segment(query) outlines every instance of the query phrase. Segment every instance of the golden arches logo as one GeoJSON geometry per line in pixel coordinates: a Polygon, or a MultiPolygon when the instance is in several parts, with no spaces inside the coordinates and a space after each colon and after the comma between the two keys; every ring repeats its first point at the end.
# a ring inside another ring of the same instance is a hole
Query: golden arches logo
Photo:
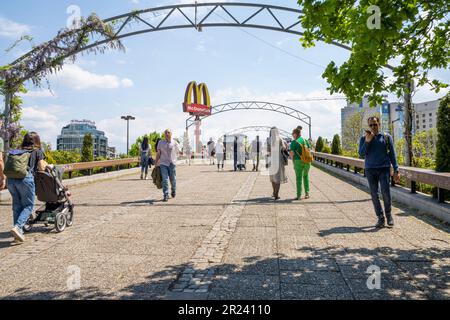
{"type": "Polygon", "coordinates": [[[185,94],[185,97],[183,105],[183,111],[195,115],[211,115],[211,104],[209,92],[207,85],[204,82],[198,85],[194,80],[188,84],[185,94]]]}

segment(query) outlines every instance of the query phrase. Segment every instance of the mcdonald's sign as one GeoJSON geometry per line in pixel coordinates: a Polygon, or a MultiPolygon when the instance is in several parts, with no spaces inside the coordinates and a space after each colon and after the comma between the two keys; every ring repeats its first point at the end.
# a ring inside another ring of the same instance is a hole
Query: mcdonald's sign
{"type": "Polygon", "coordinates": [[[198,85],[194,80],[188,84],[185,94],[185,97],[183,105],[183,111],[192,114],[190,115],[195,115],[204,116],[211,115],[211,103],[208,88],[206,84],[202,83],[198,85]]]}

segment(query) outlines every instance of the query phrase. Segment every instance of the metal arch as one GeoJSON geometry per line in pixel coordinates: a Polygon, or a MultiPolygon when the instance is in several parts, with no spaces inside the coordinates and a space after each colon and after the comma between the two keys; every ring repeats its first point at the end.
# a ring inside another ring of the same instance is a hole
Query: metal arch
{"type": "MultiPolygon", "coordinates": [[[[245,101],[243,102],[234,102],[213,106],[211,112],[210,116],[200,116],[199,119],[202,120],[209,117],[217,114],[230,111],[241,110],[262,110],[275,112],[289,116],[298,120],[309,126],[309,138],[311,138],[311,117],[308,115],[300,111],[290,107],[275,103],[256,101],[245,101]]],[[[186,121],[186,131],[190,127],[195,124],[196,116],[190,116],[186,121]]]]}
{"type": "MultiPolygon", "coordinates": [[[[225,134],[227,136],[241,133],[245,132],[254,131],[258,132],[259,131],[270,131],[272,127],[270,126],[246,126],[248,127],[244,127],[233,130],[225,134]]],[[[279,131],[281,136],[285,138],[291,138],[291,134],[288,131],[278,128],[278,132],[279,131]]]]}
{"type": "MultiPolygon", "coordinates": [[[[200,31],[203,27],[236,27],[255,28],[283,32],[296,35],[304,35],[300,28],[301,22],[302,10],[287,7],[265,4],[230,2],[216,2],[214,3],[200,3],[171,5],[133,11],[128,13],[116,16],[103,20],[104,23],[108,23],[113,29],[115,34],[114,37],[102,40],[89,39],[89,42],[78,50],[66,55],[62,55],[57,59],[65,59],[84,51],[111,41],[146,33],[168,30],[193,28],[200,31]],[[239,19],[232,11],[231,9],[236,7],[241,8],[256,9],[244,18],[239,19]],[[273,18],[272,23],[268,22],[264,24],[255,22],[254,18],[260,16],[266,12],[273,18]],[[292,15],[292,20],[287,23],[281,18],[281,14],[285,14],[292,15]],[[212,22],[210,18],[214,14],[218,16],[225,22],[212,22]],[[157,24],[149,20],[153,17],[163,17],[157,24]],[[199,17],[197,8],[204,8],[205,12],[199,17]],[[226,18],[216,14],[219,8],[226,16],[226,18]],[[176,23],[168,19],[176,15],[178,19],[176,23]],[[185,11],[190,8],[196,9],[194,14],[185,11]],[[152,17],[143,17],[145,14],[151,14],[152,17]],[[138,28],[143,25],[145,28],[138,28]]],[[[14,65],[21,62],[22,60],[36,50],[39,50],[39,46],[26,54],[14,61],[9,65],[14,65]]],[[[351,46],[333,41],[329,43],[347,50],[352,50],[351,46]]],[[[392,68],[390,65],[385,67],[392,68]]]]}

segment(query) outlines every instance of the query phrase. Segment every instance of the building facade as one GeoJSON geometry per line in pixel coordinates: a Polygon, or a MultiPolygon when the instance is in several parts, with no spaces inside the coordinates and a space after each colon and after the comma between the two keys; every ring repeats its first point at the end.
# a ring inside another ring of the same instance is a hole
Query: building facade
{"type": "MultiPolygon", "coordinates": [[[[395,141],[403,139],[404,131],[404,118],[403,103],[395,102],[393,103],[385,101],[381,105],[371,108],[366,97],[360,104],[351,103],[353,104],[348,103],[346,107],[341,109],[341,133],[344,149],[346,146],[345,144],[346,138],[343,134],[343,129],[346,123],[351,116],[358,112],[362,112],[362,122],[361,127],[364,129],[367,125],[367,118],[375,114],[380,115],[381,125],[381,131],[390,133],[395,141]]],[[[413,115],[412,119],[413,131],[413,135],[417,132],[429,130],[436,127],[437,121],[437,115],[440,99],[431,101],[413,104],[413,115]]]]}
{"type": "Polygon", "coordinates": [[[110,159],[115,159],[119,157],[118,153],[117,155],[116,147],[109,147],[108,145],[107,150],[107,158],[110,159]]]}
{"type": "Polygon", "coordinates": [[[436,100],[414,104],[415,108],[414,107],[413,122],[413,133],[429,130],[433,128],[436,128],[437,124],[437,118],[438,110],[440,102],[440,99],[436,100]]]}
{"type": "Polygon", "coordinates": [[[67,151],[71,151],[78,150],[81,152],[84,136],[87,134],[91,134],[93,138],[94,148],[94,157],[108,157],[108,139],[103,131],[97,130],[95,122],[87,120],[72,120],[68,125],[62,128],[61,133],[57,138],[57,150],[67,151]]]}

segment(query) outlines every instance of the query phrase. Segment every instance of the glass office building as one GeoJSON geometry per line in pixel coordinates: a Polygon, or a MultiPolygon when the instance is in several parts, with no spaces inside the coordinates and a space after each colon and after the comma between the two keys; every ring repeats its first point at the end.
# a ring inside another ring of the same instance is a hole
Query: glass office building
{"type": "Polygon", "coordinates": [[[81,150],[83,145],[83,140],[85,135],[90,133],[93,137],[94,149],[94,157],[107,157],[108,153],[108,139],[103,131],[98,131],[95,125],[95,122],[87,120],[72,120],[70,124],[62,128],[61,133],[57,138],[57,150],[68,151],[81,150]]]}

